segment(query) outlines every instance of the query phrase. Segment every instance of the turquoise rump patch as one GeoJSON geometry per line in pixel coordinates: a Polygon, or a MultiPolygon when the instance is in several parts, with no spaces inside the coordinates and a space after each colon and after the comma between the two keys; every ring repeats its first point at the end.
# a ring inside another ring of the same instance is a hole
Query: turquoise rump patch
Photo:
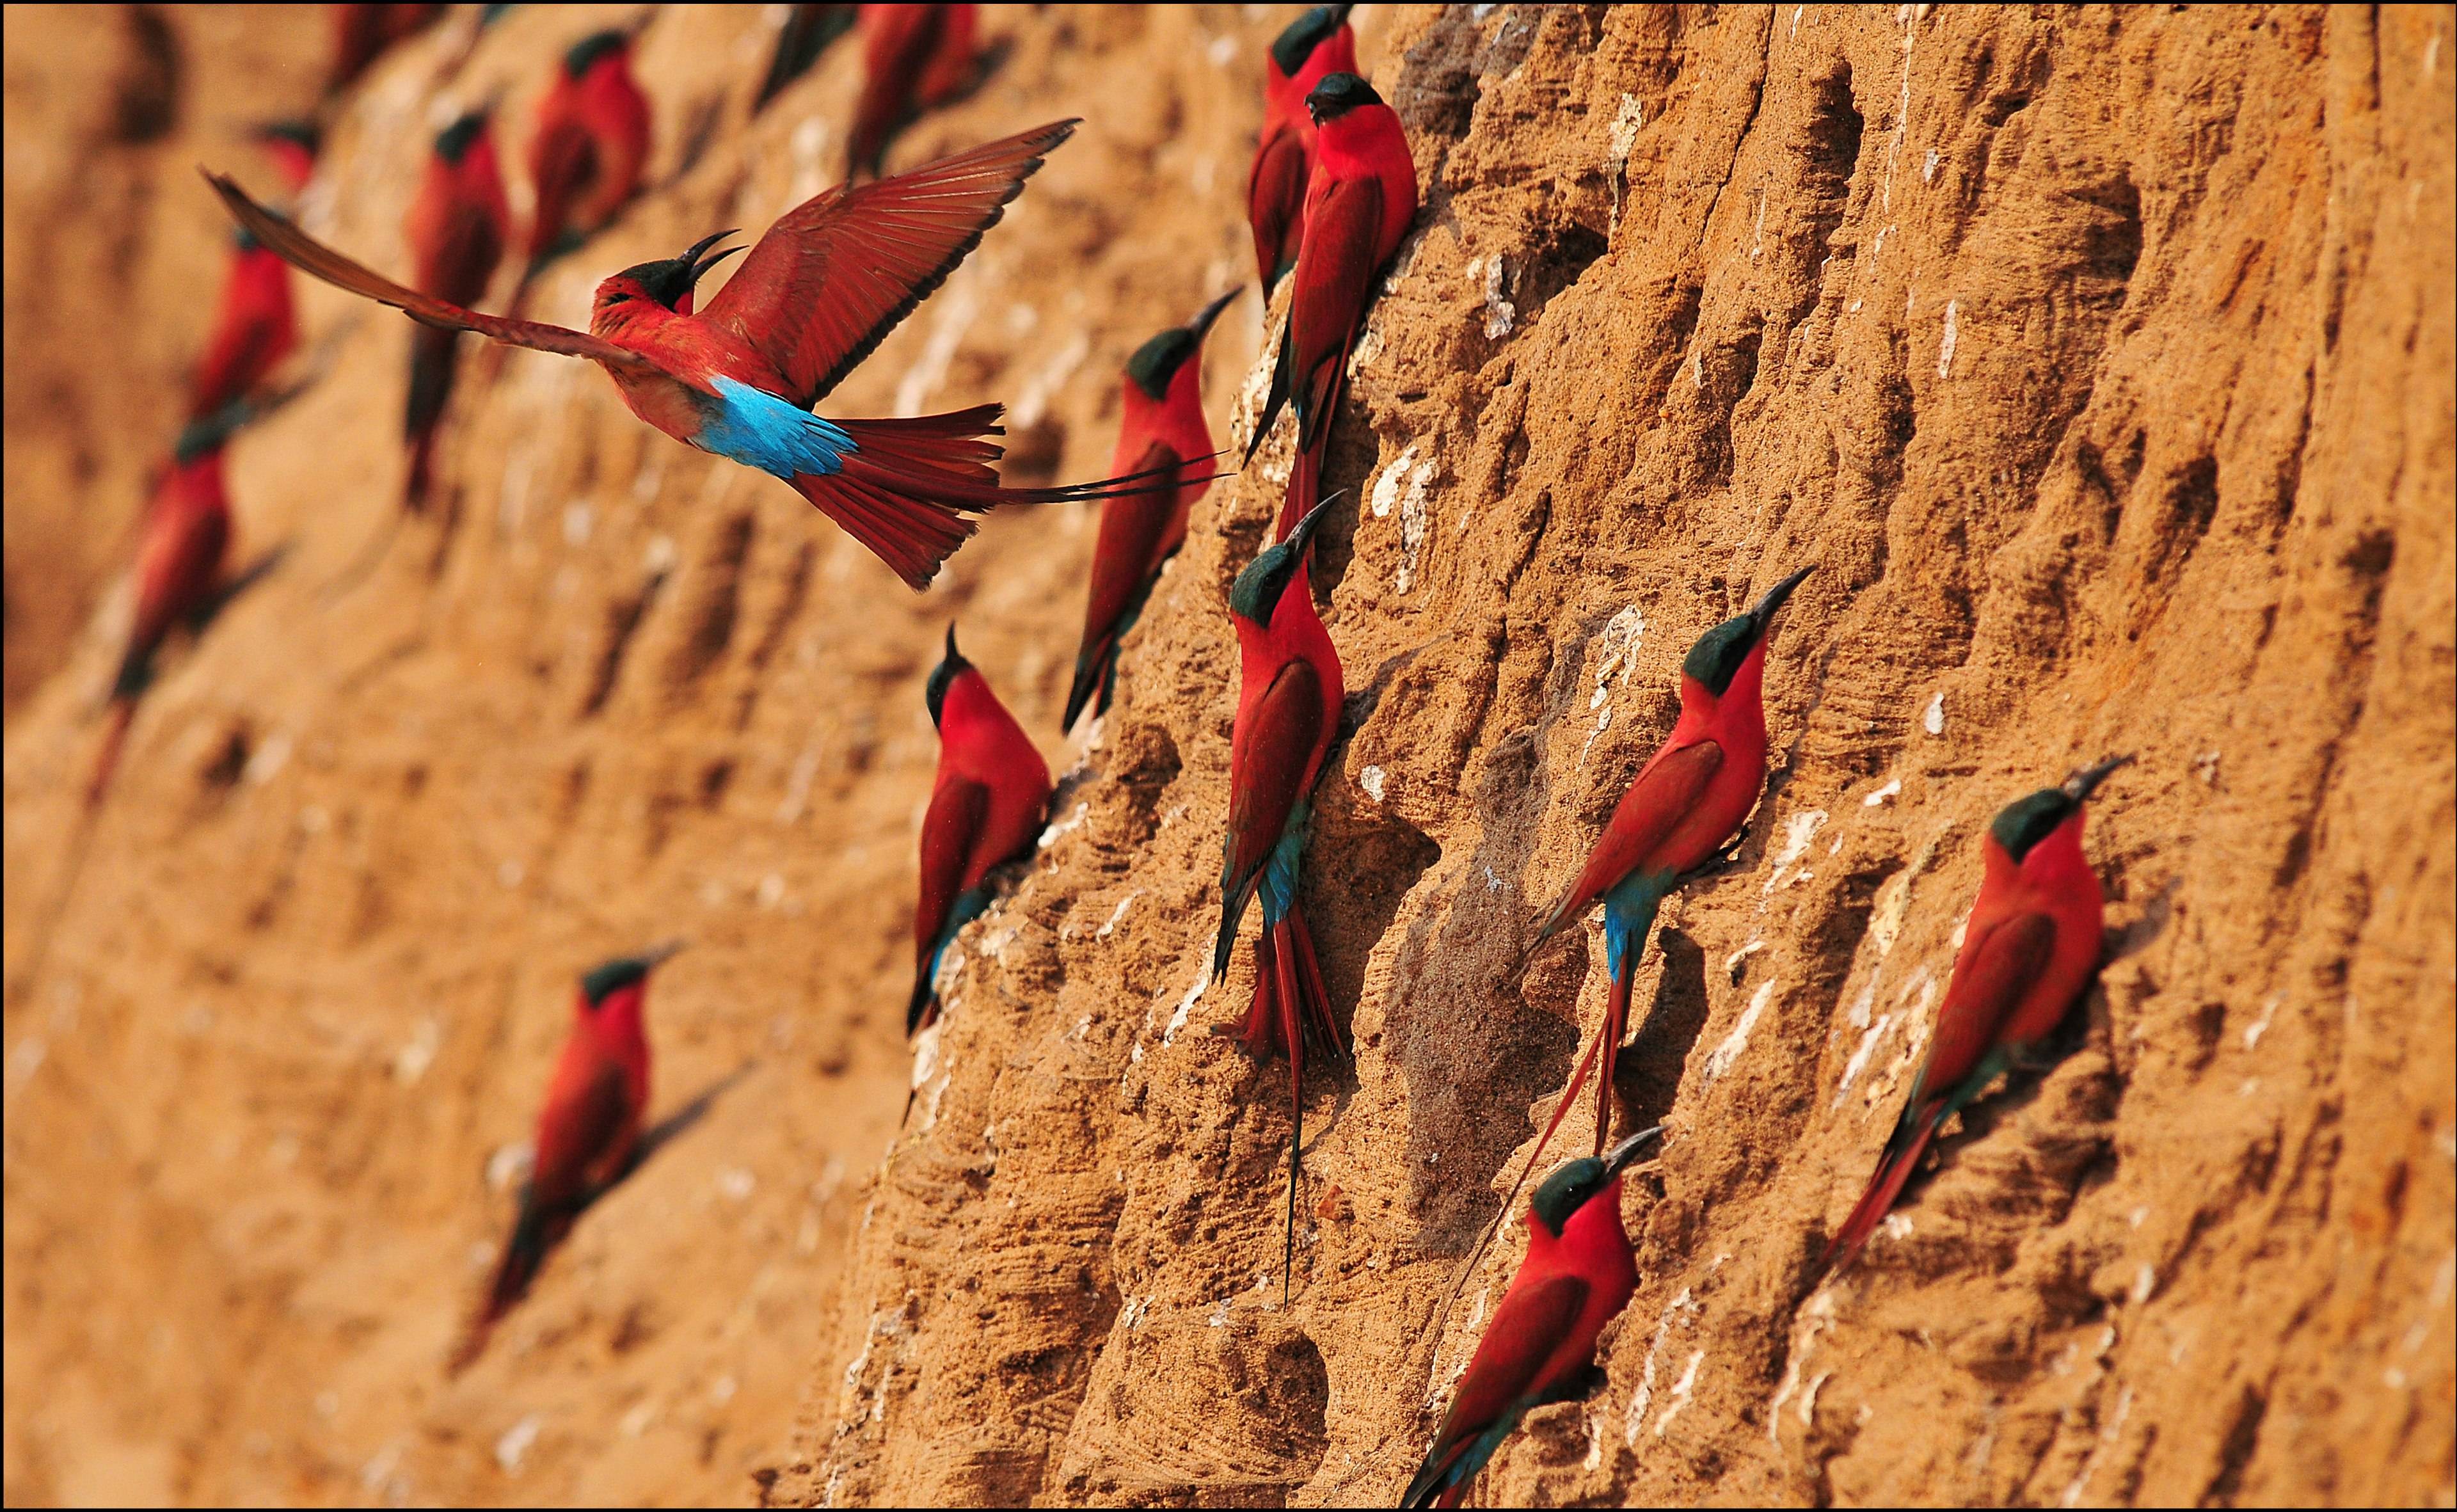
{"type": "Polygon", "coordinates": [[[850,434],[835,424],[779,398],[728,378],[718,377],[712,382],[718,397],[704,409],[702,426],[695,443],[704,449],[789,481],[797,474],[829,475],[840,470],[842,456],[857,449],[850,434]]]}

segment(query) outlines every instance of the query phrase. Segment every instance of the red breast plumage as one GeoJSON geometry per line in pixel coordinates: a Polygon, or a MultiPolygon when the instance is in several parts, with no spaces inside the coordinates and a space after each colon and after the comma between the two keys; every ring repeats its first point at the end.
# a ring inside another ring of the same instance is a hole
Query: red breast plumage
{"type": "Polygon", "coordinates": [[[1894,1204],[1941,1122],[1980,1096],[1998,1075],[2020,1066],[2058,1026],[2097,968],[2102,947],[2103,891],[2081,848],[2085,800],[2107,777],[2132,758],[2124,756],[2077,772],[2063,786],[2041,790],[1999,811],[1983,843],[1984,876],[1937,1019],[1933,1040],[1869,1186],[1829,1244],[1823,1269],[1829,1275],[1849,1266],[1894,1204]]]}

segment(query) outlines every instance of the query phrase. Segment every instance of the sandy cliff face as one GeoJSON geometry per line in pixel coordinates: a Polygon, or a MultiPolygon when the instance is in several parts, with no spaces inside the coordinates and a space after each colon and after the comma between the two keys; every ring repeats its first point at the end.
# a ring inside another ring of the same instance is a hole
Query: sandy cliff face
{"type": "MultiPolygon", "coordinates": [[[[1056,733],[1093,517],[1071,507],[1001,519],[912,594],[786,489],[650,435],[578,364],[516,356],[456,397],[444,456],[454,506],[392,531],[406,324],[318,287],[300,295],[331,369],[232,452],[241,553],[294,543],[285,566],[170,667],[135,724],[112,802],[75,838],[114,632],[90,517],[130,518],[140,467],[19,470],[20,437],[101,434],[109,405],[51,379],[56,415],[16,396],[74,348],[19,343],[29,280],[20,144],[115,129],[18,108],[22,79],[83,101],[112,72],[11,13],[10,245],[11,700],[20,698],[21,540],[54,542],[62,629],[8,729],[7,1485],[10,1500],[1021,1501],[1269,1504],[1389,1498],[1411,1471],[1514,1263],[1517,1234],[1438,1306],[1592,1030],[1604,997],[1593,930],[1524,961],[1535,919],[1673,717],[1681,655],[1777,576],[1819,566],[1784,613],[1767,664],[1774,774],[1738,868],[1669,904],[1635,995],[1621,1115],[1671,1136],[1624,1204],[1643,1276],[1585,1400],[1539,1409],[1487,1478],[1493,1501],[2446,1501],[2457,1493],[2451,13],[1373,8],[1359,12],[1363,64],[1410,129],[1427,193],[1360,346],[1329,481],[1317,596],[1352,689],[1317,796],[1307,901],[1353,1067],[1308,1086],[1295,1300],[1277,1277],[1290,1111],[1285,1073],[1210,1033],[1250,991],[1250,963],[1200,992],[1213,927],[1235,661],[1221,595],[1277,508],[1286,436],[1201,507],[1127,643],[1118,701],[1087,753],[1056,733]],[[2137,751],[2092,807],[2111,952],[2073,1054],[1970,1116],[1850,1276],[1810,1291],[1923,1049],[1993,812],[2082,760],[2137,751]],[[657,1115],[703,1108],[595,1211],[473,1372],[443,1361],[509,1197],[485,1179],[526,1137],[575,972],[677,931],[650,1017],[657,1115]],[[958,616],[972,655],[1063,771],[1047,842],[960,942],[944,1023],[915,1065],[900,1043],[914,841],[935,748],[919,685],[958,616]]],[[[892,165],[1059,115],[1085,122],[980,252],[835,398],[848,415],[1007,402],[1019,470],[1084,478],[1105,466],[1117,371],[1135,343],[1250,272],[1241,195],[1263,47],[1289,12],[993,12],[999,69],[909,135],[892,165]]],[[[751,119],[772,22],[669,9],[643,34],[660,189],[559,271],[538,312],[576,321],[603,270],[763,225],[835,177],[857,71],[851,47],[751,119]]],[[[521,8],[446,81],[461,37],[432,33],[380,65],[340,121],[310,224],[397,272],[399,222],[437,114],[494,91],[523,121],[548,58],[630,9],[521,8]]],[[[1250,296],[1215,333],[1206,366],[1216,429],[1244,438],[1264,323],[1250,296]]],[[[164,210],[129,239],[212,278],[202,186],[155,163],[164,210]]],[[[169,11],[196,76],[230,64],[271,19],[215,32],[169,11]]],[[[89,324],[171,321],[148,283],[87,308],[89,324]]],[[[170,417],[179,352],[124,381],[170,417]]]]}

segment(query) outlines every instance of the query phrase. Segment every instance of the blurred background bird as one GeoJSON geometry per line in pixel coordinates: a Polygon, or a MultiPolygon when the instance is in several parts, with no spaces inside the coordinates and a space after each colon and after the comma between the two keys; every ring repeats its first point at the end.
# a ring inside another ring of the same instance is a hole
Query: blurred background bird
{"type": "Polygon", "coordinates": [[[650,1089],[651,1054],[643,1021],[649,972],[683,947],[673,941],[638,956],[613,959],[584,974],[575,999],[571,1025],[555,1066],[536,1130],[532,1173],[522,1193],[515,1222],[477,1317],[449,1363],[454,1374],[475,1361],[499,1319],[526,1294],[548,1252],[564,1238],[581,1211],[627,1173],[637,1147],[650,1089]]]}
{"type": "MultiPolygon", "coordinates": [[[[511,237],[511,220],[486,110],[465,114],[437,135],[405,225],[417,290],[455,305],[475,306],[483,299],[511,237]]],[[[413,330],[404,430],[409,455],[405,503],[414,510],[423,506],[430,483],[435,434],[453,387],[461,331],[419,323],[413,330]]]]}
{"type": "Polygon", "coordinates": [[[971,85],[976,68],[976,5],[891,4],[860,6],[860,26],[865,41],[865,77],[849,135],[848,177],[880,174],[884,151],[898,130],[918,114],[953,99],[971,85]]]}

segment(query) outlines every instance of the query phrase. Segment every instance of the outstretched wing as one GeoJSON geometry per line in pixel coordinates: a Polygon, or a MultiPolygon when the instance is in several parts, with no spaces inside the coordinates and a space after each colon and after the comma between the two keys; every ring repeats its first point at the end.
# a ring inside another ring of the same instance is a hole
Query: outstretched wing
{"type": "Polygon", "coordinates": [[[645,372],[663,371],[647,358],[586,333],[555,325],[484,315],[397,284],[310,237],[295,225],[258,205],[231,178],[206,171],[204,175],[238,223],[290,264],[324,281],[402,310],[423,324],[439,328],[473,331],[506,344],[584,358],[645,372]]]}
{"type": "Polygon", "coordinates": [[[823,397],[960,263],[1041,164],[1046,153],[1070,135],[1077,122],[1069,119],[997,141],[858,188],[841,184],[819,194],[778,219],[747,257],[737,274],[703,306],[704,317],[731,328],[756,348],[786,380],[791,399],[807,408],[823,397]]]}
{"type": "Polygon", "coordinates": [[[1403,1506],[1429,1506],[1445,1491],[1473,1479],[1500,1440],[1488,1430],[1513,1424],[1538,1388],[1542,1368],[1569,1334],[1589,1297],[1588,1283],[1566,1273],[1523,1287],[1514,1284],[1488,1327],[1423,1466],[1401,1502],[1403,1506]]]}

